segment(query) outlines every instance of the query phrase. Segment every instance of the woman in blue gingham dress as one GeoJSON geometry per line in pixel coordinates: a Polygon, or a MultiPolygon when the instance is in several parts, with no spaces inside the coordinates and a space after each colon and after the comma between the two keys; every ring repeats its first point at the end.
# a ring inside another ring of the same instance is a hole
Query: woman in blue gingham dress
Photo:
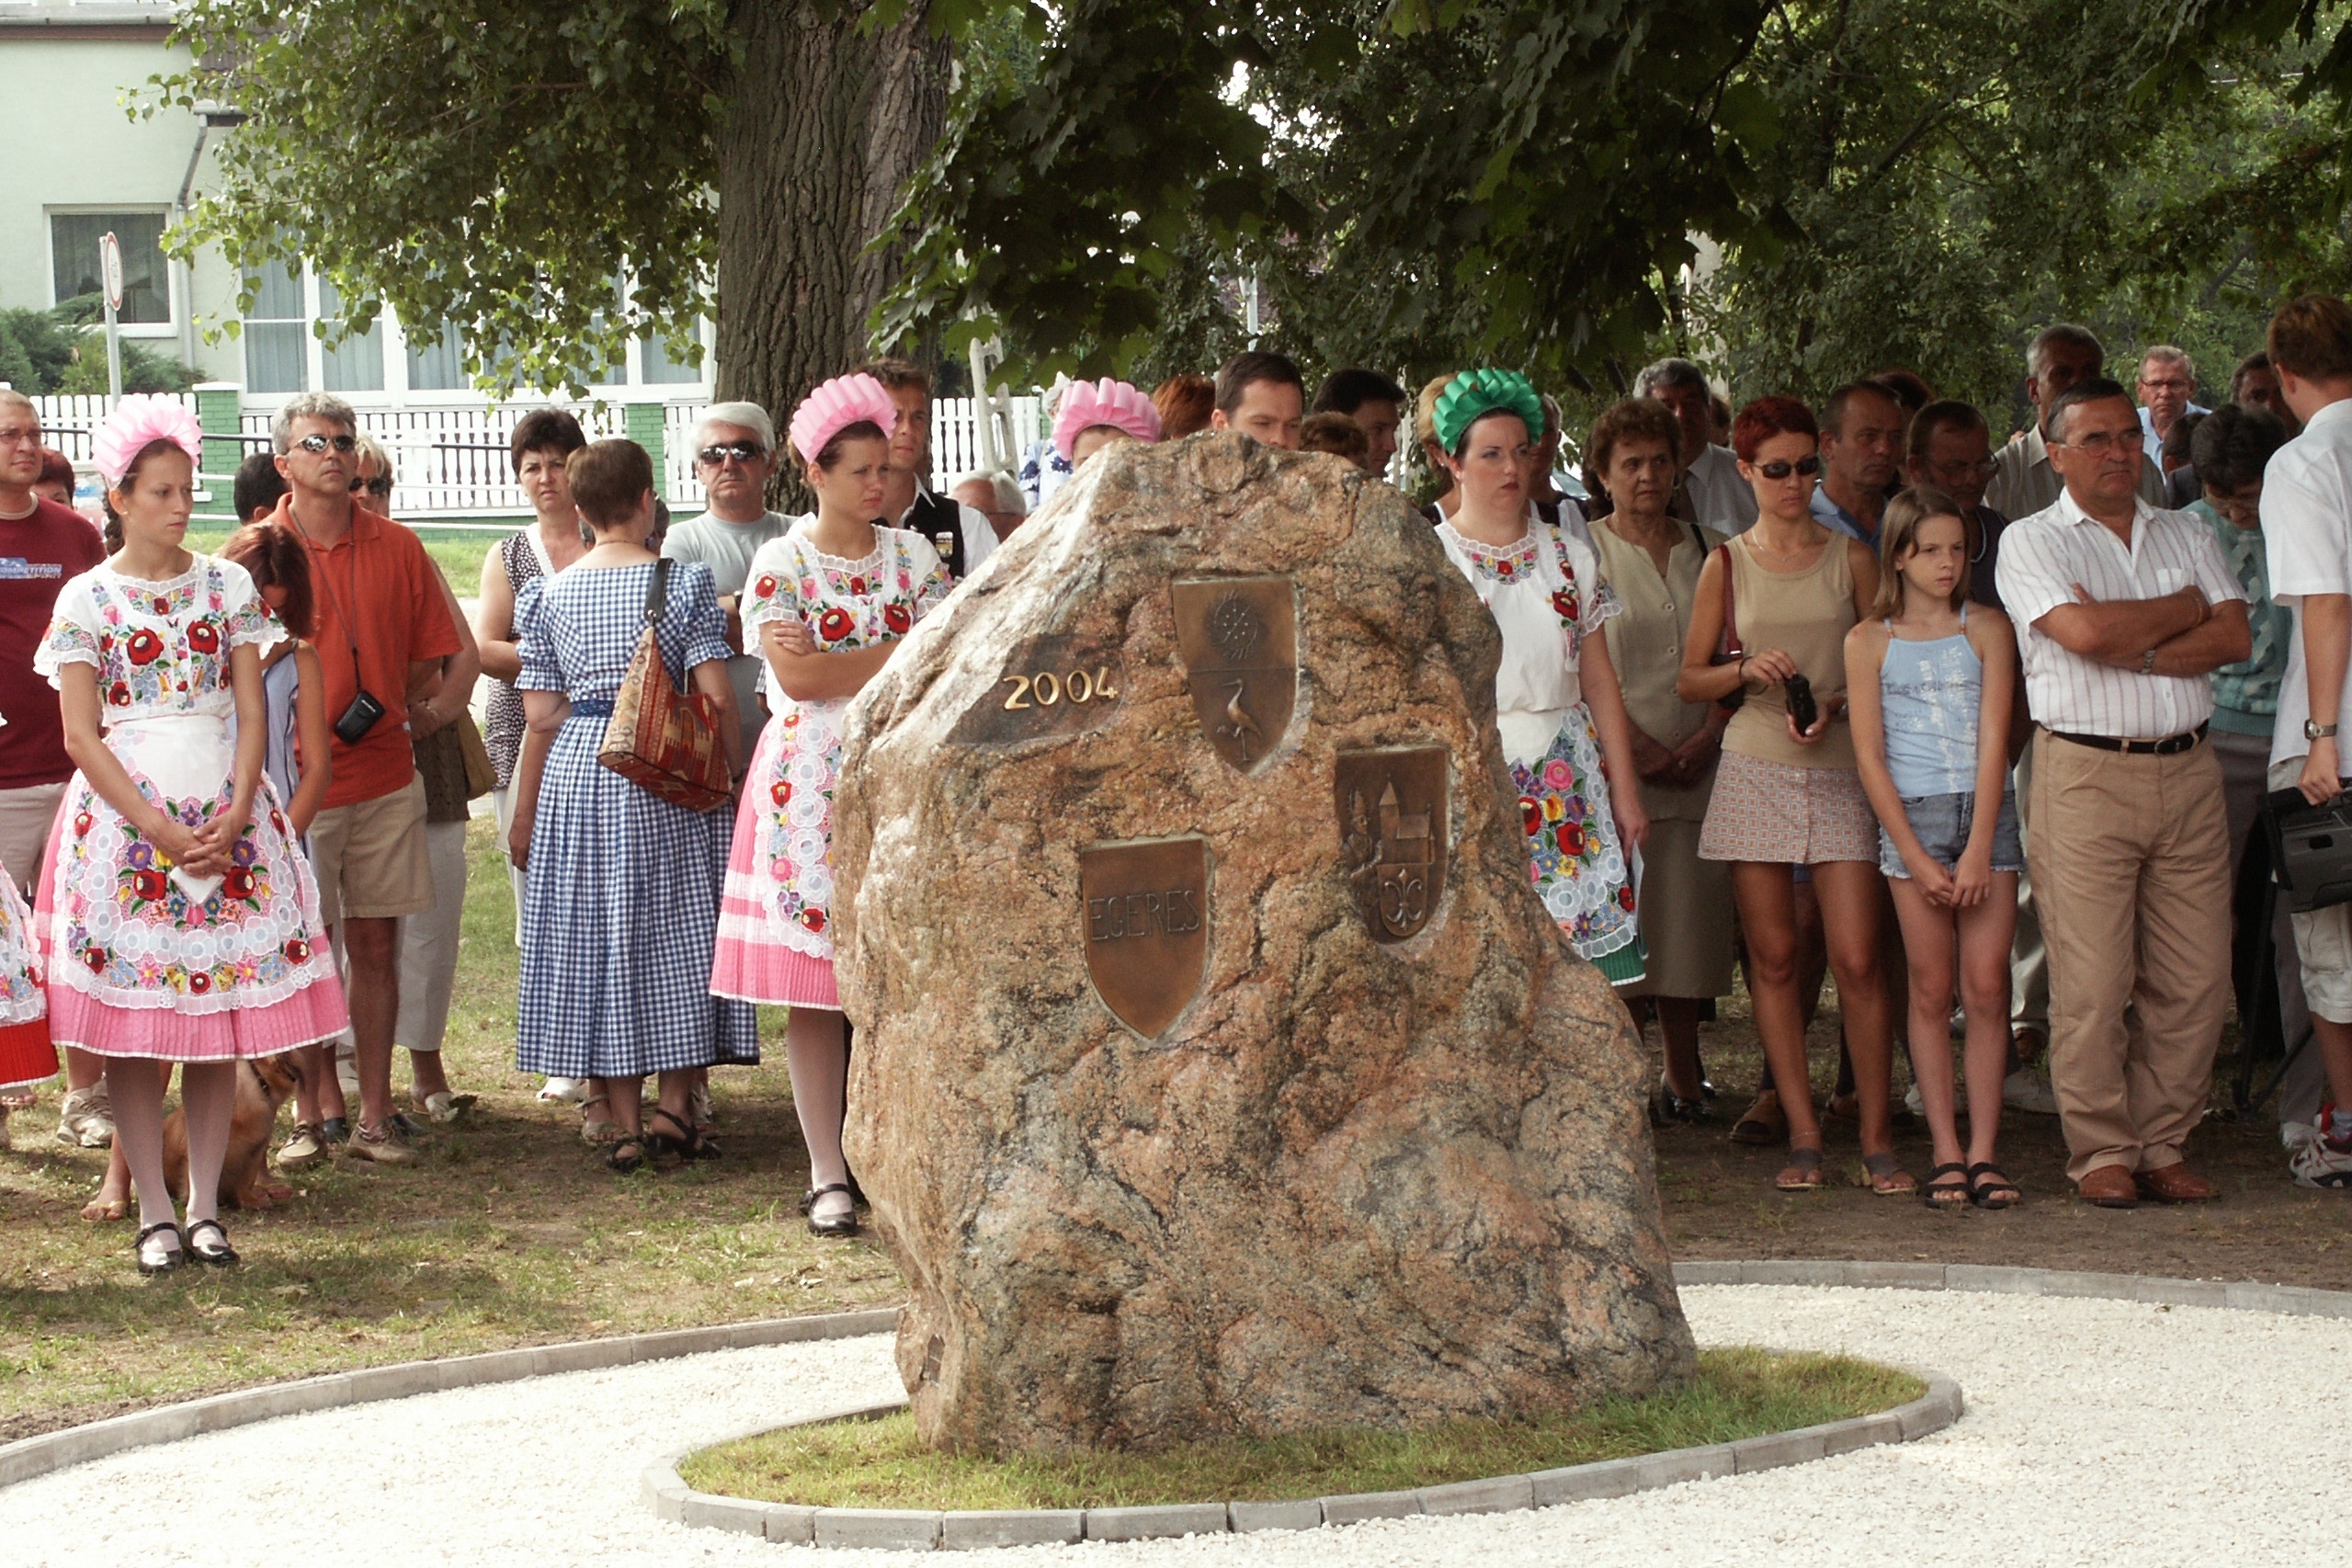
{"type": "MultiPolygon", "coordinates": [[[[516,607],[521,691],[562,693],[571,704],[550,743],[537,726],[526,740],[517,784],[528,787],[536,763],[545,758],[529,811],[517,1066],[527,1073],[599,1080],[620,1128],[635,1134],[639,1080],[648,1073],[664,1074],[658,1119],[684,1114],[687,1069],[759,1061],[754,1006],[710,994],[712,950],[734,812],[688,811],[664,801],[597,761],[613,702],[642,633],[644,604],[653,569],[651,554],[598,527],[599,547],[571,571],[527,584],[516,607]]],[[[701,563],[673,562],[658,638],[671,681],[707,664],[723,671],[731,653],[710,573],[701,563]]],[[[630,1137],[613,1148],[615,1167],[628,1169],[644,1148],[673,1144],[689,1155],[716,1153],[690,1127],[655,1125],[656,1140],[630,1137]]]]}

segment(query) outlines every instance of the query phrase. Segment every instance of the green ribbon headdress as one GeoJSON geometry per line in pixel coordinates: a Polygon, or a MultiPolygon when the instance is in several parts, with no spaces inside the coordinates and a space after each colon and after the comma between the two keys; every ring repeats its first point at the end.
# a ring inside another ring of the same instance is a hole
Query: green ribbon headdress
{"type": "Polygon", "coordinates": [[[1465,433],[1479,417],[1498,411],[1512,413],[1521,417],[1532,437],[1543,431],[1544,416],[1540,398],[1529,380],[1520,372],[1484,367],[1460,373],[1439,395],[1432,412],[1432,424],[1441,448],[1455,454],[1465,433]]]}

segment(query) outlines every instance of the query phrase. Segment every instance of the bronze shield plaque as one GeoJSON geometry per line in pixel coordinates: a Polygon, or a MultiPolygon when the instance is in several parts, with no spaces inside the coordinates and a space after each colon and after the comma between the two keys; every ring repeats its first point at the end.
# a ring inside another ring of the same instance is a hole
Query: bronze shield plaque
{"type": "Polygon", "coordinates": [[[1198,836],[1093,847],[1080,852],[1081,929],[1089,976],[1100,999],[1121,1022],[1147,1040],[1156,1039],[1177,1018],[1198,993],[1205,974],[1209,929],[1209,870],[1206,840],[1198,836]]]}
{"type": "Polygon", "coordinates": [[[1449,752],[1445,746],[1342,752],[1335,759],[1335,798],[1345,864],[1359,910],[1376,941],[1397,943],[1425,928],[1442,893],[1449,858],[1449,752]]]}
{"type": "Polygon", "coordinates": [[[1295,593],[1288,576],[1180,580],[1170,585],[1180,651],[1186,663],[1196,715],[1210,743],[1225,760],[1244,772],[1252,771],[1279,742],[1295,710],[1298,673],[1295,593]]]}

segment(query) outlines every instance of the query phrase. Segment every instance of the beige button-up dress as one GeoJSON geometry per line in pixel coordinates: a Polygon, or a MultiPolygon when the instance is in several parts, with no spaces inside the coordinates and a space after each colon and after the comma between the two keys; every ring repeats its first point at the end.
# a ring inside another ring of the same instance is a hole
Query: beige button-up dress
{"type": "MultiPolygon", "coordinates": [[[[1733,894],[1728,863],[1700,861],[1697,850],[1712,786],[1711,776],[1692,786],[1673,787],[1641,780],[1642,800],[1652,824],[1638,892],[1642,928],[1651,951],[1646,978],[1627,994],[1703,999],[1730,994],[1733,970],[1733,894]]],[[[1709,704],[1682,702],[1675,688],[1691,617],[1692,600],[1706,551],[1725,541],[1723,535],[1701,527],[1696,540],[1686,523],[1662,577],[1648,549],[1626,540],[1605,517],[1592,524],[1594,544],[1605,574],[1625,607],[1604,629],[1630,720],[1642,733],[1673,749],[1707,723],[1709,704]]]]}

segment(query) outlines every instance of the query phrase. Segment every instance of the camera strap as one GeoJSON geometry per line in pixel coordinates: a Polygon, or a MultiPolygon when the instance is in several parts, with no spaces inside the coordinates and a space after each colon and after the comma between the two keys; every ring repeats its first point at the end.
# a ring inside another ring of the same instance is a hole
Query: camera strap
{"type": "MultiPolygon", "coordinates": [[[[326,590],[328,597],[335,609],[338,628],[344,631],[352,659],[355,690],[365,691],[365,682],[359,667],[359,654],[349,619],[335,591],[331,574],[322,561],[314,574],[326,590]]],[[[305,544],[307,558],[317,561],[318,552],[299,517],[290,505],[287,514],[305,544]]],[[[354,558],[355,590],[357,572],[355,539],[354,558]]]]}

